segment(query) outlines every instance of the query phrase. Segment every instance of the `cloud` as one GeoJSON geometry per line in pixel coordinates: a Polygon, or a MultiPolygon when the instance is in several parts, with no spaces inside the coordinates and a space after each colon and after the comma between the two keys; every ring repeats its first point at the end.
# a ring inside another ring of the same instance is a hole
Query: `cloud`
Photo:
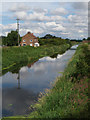
{"type": "Polygon", "coordinates": [[[43,9],[38,7],[34,7],[32,10],[37,13],[47,13],[49,11],[47,9],[43,9]]]}
{"type": "Polygon", "coordinates": [[[50,32],[48,33],[52,32],[59,31],[57,32],[64,31],[66,29],[60,24],[55,23],[57,22],[48,22],[46,23],[38,23],[38,24],[42,29],[43,27],[44,32],[47,32],[45,33],[50,32]]]}
{"type": "Polygon", "coordinates": [[[66,18],[58,15],[57,15],[55,16],[51,16],[50,19],[51,21],[55,20],[53,21],[61,21],[59,22],[64,21],[66,20],[66,18]]]}
{"type": "Polygon", "coordinates": [[[23,11],[18,11],[20,12],[15,12],[14,15],[14,17],[18,18],[22,20],[23,20],[27,19],[25,18],[28,17],[27,13],[23,11]]]}
{"type": "Polygon", "coordinates": [[[78,30],[79,33],[83,33],[85,31],[81,30],[78,30]]]}
{"type": "Polygon", "coordinates": [[[58,25],[54,28],[52,29],[55,31],[62,31],[66,29],[61,25],[60,24],[58,25]]]}
{"type": "Polygon", "coordinates": [[[72,3],[72,7],[75,9],[80,10],[84,10],[84,11],[88,9],[88,2],[75,2],[77,3],[72,3]]]}
{"type": "MultiPolygon", "coordinates": [[[[8,12],[4,11],[3,17],[4,15],[4,20],[9,14],[11,20],[11,15],[15,22],[15,19],[16,18],[17,18],[21,19],[20,24],[20,35],[22,36],[26,34],[29,31],[33,32],[36,36],[43,36],[48,33],[57,36],[67,38],[67,37],[72,38],[78,38],[82,37],[82,33],[85,38],[87,36],[88,28],[88,14],[87,3],[79,3],[75,2],[77,3],[67,3],[61,4],[60,2],[60,6],[57,2],[57,4],[52,3],[51,5],[49,2],[49,5],[47,4],[28,3],[19,3],[21,4],[15,3],[11,4],[10,2],[11,8],[9,7],[6,8],[10,8],[6,11],[8,12]]],[[[2,27],[3,35],[5,35],[12,30],[16,30],[17,26],[16,27],[16,23],[13,24],[13,21],[12,24],[3,24],[2,27]]],[[[5,5],[4,7],[6,7],[5,5]]]]}
{"type": "Polygon", "coordinates": [[[68,18],[69,22],[78,23],[88,23],[88,16],[84,16],[74,15],[69,15],[68,18]]]}
{"type": "Polygon", "coordinates": [[[11,7],[10,9],[9,7],[9,11],[13,12],[17,12],[30,10],[30,8],[26,5],[23,3],[18,4],[20,3],[14,3],[11,7]]]}
{"type": "Polygon", "coordinates": [[[13,17],[19,18],[19,19],[27,21],[35,21],[40,22],[41,20],[41,22],[45,21],[49,22],[47,21],[62,21],[66,20],[66,18],[58,15],[54,16],[46,16],[44,12],[40,12],[40,13],[33,11],[33,13],[27,14],[26,12],[22,11],[18,12],[15,12],[13,17]]]}
{"type": "Polygon", "coordinates": [[[2,31],[0,34],[1,35],[5,35],[5,37],[8,33],[9,32],[12,30],[16,30],[16,23],[14,23],[12,24],[6,25],[0,24],[0,29],[1,27],[2,31]]]}
{"type": "Polygon", "coordinates": [[[64,15],[68,14],[68,11],[64,8],[56,8],[56,9],[51,11],[51,14],[54,15],[64,15]]]}
{"type": "Polygon", "coordinates": [[[49,19],[49,17],[47,15],[46,17],[44,13],[40,13],[34,12],[31,14],[30,13],[27,19],[28,20],[41,21],[48,21],[49,19]]]}
{"type": "Polygon", "coordinates": [[[44,15],[46,14],[42,12],[40,13],[35,12],[28,14],[26,12],[22,11],[18,12],[15,12],[13,17],[19,18],[19,19],[27,21],[48,21],[49,19],[49,17],[44,15]]]}

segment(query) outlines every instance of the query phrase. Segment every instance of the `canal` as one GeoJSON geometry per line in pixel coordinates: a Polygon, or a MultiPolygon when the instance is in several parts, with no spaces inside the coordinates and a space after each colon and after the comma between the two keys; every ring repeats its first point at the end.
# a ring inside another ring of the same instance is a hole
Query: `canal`
{"type": "Polygon", "coordinates": [[[74,55],[75,51],[76,50],[69,50],[64,53],[64,54],[61,55],[57,54],[59,55],[48,57],[50,56],[44,57],[40,59],[36,62],[33,64],[29,64],[26,66],[21,67],[19,71],[15,73],[9,71],[2,76],[2,115],[3,117],[8,116],[12,116],[19,115],[30,114],[28,113],[32,112],[31,105],[36,103],[40,92],[44,92],[46,88],[47,89],[50,89],[56,78],[57,77],[62,75],[62,73],[67,65],[71,57],[74,55]]]}

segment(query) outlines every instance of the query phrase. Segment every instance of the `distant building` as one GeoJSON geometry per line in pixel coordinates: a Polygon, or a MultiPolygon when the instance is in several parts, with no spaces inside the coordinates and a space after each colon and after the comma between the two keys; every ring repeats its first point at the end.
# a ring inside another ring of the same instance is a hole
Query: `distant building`
{"type": "Polygon", "coordinates": [[[34,33],[28,32],[27,34],[23,36],[20,44],[22,45],[20,46],[26,46],[27,45],[35,47],[38,47],[39,45],[38,38],[37,37],[32,34],[34,33]]]}

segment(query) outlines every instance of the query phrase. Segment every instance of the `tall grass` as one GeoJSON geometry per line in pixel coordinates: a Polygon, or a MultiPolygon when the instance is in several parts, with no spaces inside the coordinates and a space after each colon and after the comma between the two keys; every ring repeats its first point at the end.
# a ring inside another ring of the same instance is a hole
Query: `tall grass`
{"type": "Polygon", "coordinates": [[[24,63],[25,61],[29,61],[27,62],[31,63],[37,60],[42,57],[46,56],[50,56],[56,53],[60,53],[61,54],[65,52],[66,50],[70,48],[70,45],[68,44],[63,44],[65,45],[57,46],[52,45],[48,46],[49,45],[45,46],[41,46],[36,48],[28,46],[20,47],[7,47],[2,49],[2,70],[8,69],[9,68],[16,64],[20,63],[24,63]]]}

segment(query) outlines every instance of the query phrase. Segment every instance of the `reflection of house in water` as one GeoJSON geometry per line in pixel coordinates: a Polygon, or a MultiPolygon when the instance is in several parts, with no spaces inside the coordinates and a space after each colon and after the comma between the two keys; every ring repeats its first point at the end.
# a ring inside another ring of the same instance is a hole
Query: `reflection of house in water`
{"type": "MultiPolygon", "coordinates": [[[[20,71],[19,69],[17,78],[18,82],[18,87],[16,88],[21,89],[20,82],[20,71]]],[[[36,61],[35,62],[28,64],[27,65],[29,69],[36,61]]]]}
{"type": "Polygon", "coordinates": [[[29,68],[33,65],[35,65],[33,64],[37,61],[34,62],[29,64],[27,64],[28,68],[29,68]]]}

